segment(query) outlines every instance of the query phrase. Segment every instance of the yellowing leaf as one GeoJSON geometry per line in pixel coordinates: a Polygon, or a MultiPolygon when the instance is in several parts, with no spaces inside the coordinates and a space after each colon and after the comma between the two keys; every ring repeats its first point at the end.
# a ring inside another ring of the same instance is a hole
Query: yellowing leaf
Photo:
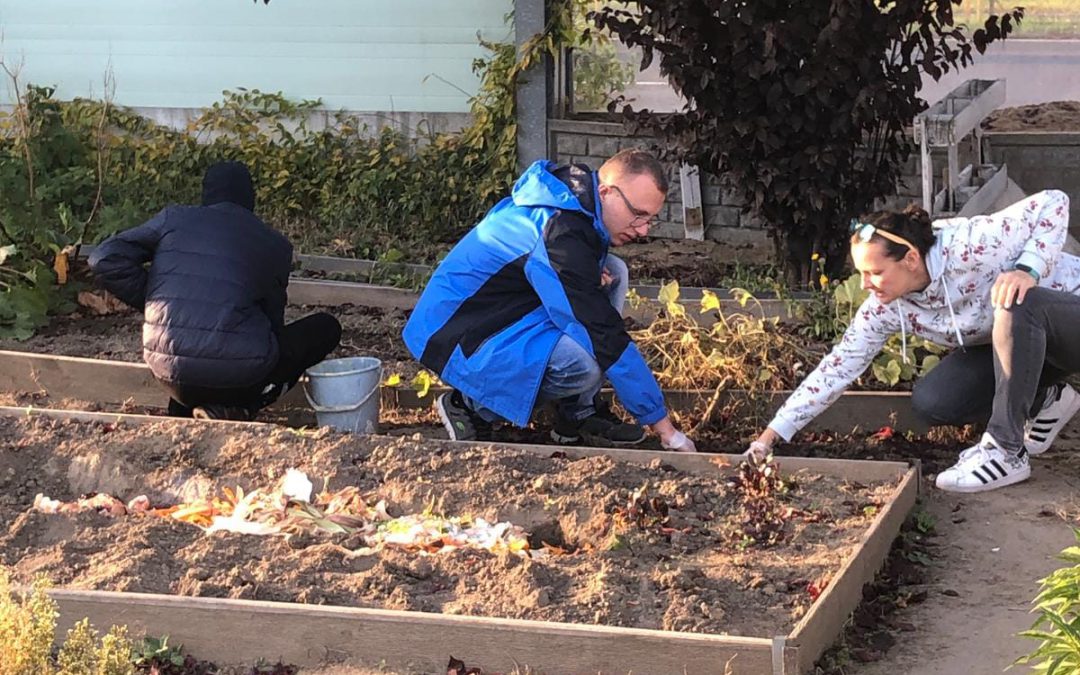
{"type": "Polygon", "coordinates": [[[671,281],[661,286],[657,298],[661,304],[668,305],[678,302],[679,296],[679,285],[677,281],[671,281]]]}
{"type": "Polygon", "coordinates": [[[420,398],[423,398],[427,396],[430,390],[432,383],[432,378],[429,372],[425,370],[422,370],[414,377],[411,383],[412,387],[417,391],[420,398]]]}
{"type": "Polygon", "coordinates": [[[401,376],[395,373],[389,376],[384,383],[385,386],[398,386],[401,382],[401,376]]]}
{"type": "Polygon", "coordinates": [[[767,368],[761,368],[758,375],[758,381],[762,383],[768,382],[773,376],[773,372],[767,368]]]}
{"type": "Polygon", "coordinates": [[[704,314],[710,311],[719,310],[721,306],[719,299],[713,291],[704,290],[700,303],[701,308],[700,313],[704,314]]]}
{"type": "Polygon", "coordinates": [[[681,317],[685,316],[685,307],[681,304],[677,302],[668,302],[665,307],[668,314],[673,317],[681,317]]]}
{"type": "Polygon", "coordinates": [[[66,253],[62,251],[56,253],[54,260],[53,269],[57,276],[57,280],[60,285],[65,285],[67,282],[69,267],[68,257],[66,253]]]}
{"type": "Polygon", "coordinates": [[[754,299],[754,297],[748,290],[741,288],[732,288],[731,291],[733,298],[739,303],[741,307],[745,307],[750,300],[754,299]]]}

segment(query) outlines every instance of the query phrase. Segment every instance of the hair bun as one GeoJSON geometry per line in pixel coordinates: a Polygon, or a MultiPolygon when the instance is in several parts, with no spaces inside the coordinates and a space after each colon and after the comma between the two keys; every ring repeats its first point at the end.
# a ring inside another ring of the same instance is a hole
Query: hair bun
{"type": "Polygon", "coordinates": [[[904,209],[902,213],[907,216],[915,224],[928,229],[932,227],[932,222],[928,212],[916,203],[911,203],[904,209]]]}

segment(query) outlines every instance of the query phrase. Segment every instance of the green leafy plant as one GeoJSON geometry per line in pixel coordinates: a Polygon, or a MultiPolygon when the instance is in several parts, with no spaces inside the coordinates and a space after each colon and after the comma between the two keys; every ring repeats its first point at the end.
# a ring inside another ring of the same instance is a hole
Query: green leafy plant
{"type": "Polygon", "coordinates": [[[133,661],[136,666],[143,667],[158,666],[169,664],[176,666],[183,666],[185,659],[183,654],[182,645],[170,645],[168,635],[160,637],[146,636],[135,647],[133,655],[133,661]]]}
{"type": "Polygon", "coordinates": [[[618,55],[615,43],[609,33],[597,30],[588,20],[588,15],[602,9],[605,0],[573,0],[564,7],[573,13],[572,25],[574,29],[567,39],[573,51],[573,86],[575,111],[592,111],[604,109],[610,100],[625,89],[633,80],[635,68],[632,64],[623,62],[618,55]]]}
{"type": "MultiPolygon", "coordinates": [[[[409,135],[389,127],[372,134],[356,117],[332,111],[326,125],[315,130],[307,121],[321,105],[319,100],[292,101],[278,93],[239,88],[206,109],[182,131],[160,125],[108,100],[55,101],[53,87],[22,86],[17,73],[4,66],[17,99],[11,112],[0,113],[0,336],[29,337],[51,314],[72,307],[65,283],[79,247],[140,223],[169,203],[194,203],[199,199],[201,176],[210,164],[225,159],[243,160],[253,171],[259,215],[290,236],[301,251],[388,258],[404,250],[419,262],[434,261],[508,191],[517,173],[517,82],[522,75],[581,36],[573,30],[570,11],[554,12],[545,29],[517,50],[514,45],[480,42],[489,53],[472,64],[480,76],[479,89],[470,101],[471,123],[459,132],[409,135]]],[[[414,287],[418,281],[386,272],[395,283],[414,287]]]]}
{"type": "Polygon", "coordinates": [[[1032,667],[1034,672],[1046,675],[1063,675],[1080,672],[1080,530],[1074,529],[1074,536],[1078,545],[1067,547],[1058,557],[1065,565],[1040,581],[1041,589],[1034,602],[1038,618],[1029,630],[1022,632],[1021,636],[1039,641],[1039,646],[1027,655],[1017,660],[1013,665],[1027,665],[1032,667]]]}

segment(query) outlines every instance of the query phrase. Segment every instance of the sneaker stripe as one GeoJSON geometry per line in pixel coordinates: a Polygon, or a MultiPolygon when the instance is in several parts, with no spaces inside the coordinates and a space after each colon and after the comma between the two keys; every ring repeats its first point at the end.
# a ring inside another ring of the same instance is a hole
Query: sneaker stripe
{"type": "Polygon", "coordinates": [[[1000,473],[1000,477],[1005,477],[1008,472],[998,463],[996,459],[991,459],[990,464],[1000,473]]]}
{"type": "Polygon", "coordinates": [[[995,467],[989,464],[984,464],[979,468],[987,475],[988,475],[991,481],[995,481],[1004,476],[1004,472],[1002,470],[1001,475],[998,475],[998,471],[995,471],[995,467]]]}
{"type": "Polygon", "coordinates": [[[984,485],[989,482],[983,475],[979,473],[978,469],[972,470],[972,474],[980,480],[984,485]]]}
{"type": "Polygon", "coordinates": [[[1017,458],[1021,459],[1025,458],[1028,454],[1028,450],[1024,447],[1020,447],[1022,448],[1017,452],[1017,458]]]}

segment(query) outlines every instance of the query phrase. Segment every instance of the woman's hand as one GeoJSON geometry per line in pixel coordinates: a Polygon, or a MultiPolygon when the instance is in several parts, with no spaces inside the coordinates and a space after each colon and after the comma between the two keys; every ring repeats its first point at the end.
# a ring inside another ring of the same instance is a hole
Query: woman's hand
{"type": "Polygon", "coordinates": [[[991,299],[992,305],[995,309],[1000,308],[1007,309],[1011,307],[1014,301],[1018,305],[1022,303],[1027,292],[1037,284],[1034,277],[1026,271],[1018,270],[1012,270],[1003,273],[998,276],[991,291],[991,299]]]}
{"type": "Polygon", "coordinates": [[[751,442],[749,447],[743,454],[747,459],[753,463],[759,463],[772,453],[772,449],[776,442],[780,440],[780,436],[772,428],[766,428],[757,439],[751,442]]]}

